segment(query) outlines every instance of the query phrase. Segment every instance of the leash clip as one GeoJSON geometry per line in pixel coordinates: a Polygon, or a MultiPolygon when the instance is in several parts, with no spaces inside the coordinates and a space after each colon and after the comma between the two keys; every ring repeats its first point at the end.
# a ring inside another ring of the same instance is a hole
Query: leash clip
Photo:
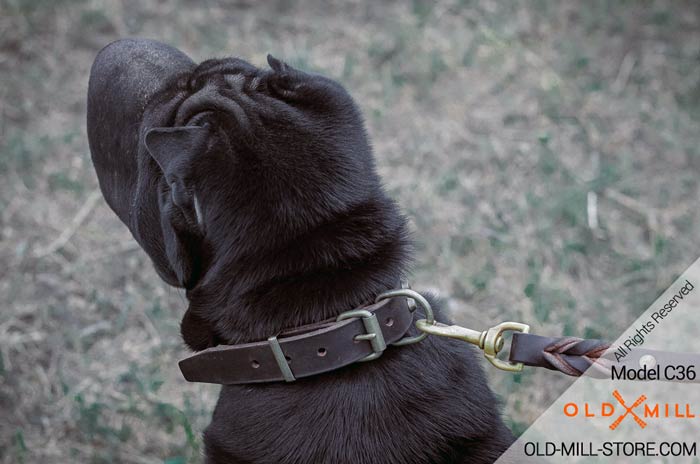
{"type": "Polygon", "coordinates": [[[415,322],[417,328],[423,333],[462,340],[479,347],[488,361],[497,368],[505,371],[516,372],[522,371],[523,367],[523,363],[514,363],[502,360],[497,357],[504,345],[503,333],[507,331],[512,331],[524,333],[529,333],[530,327],[526,324],[515,322],[504,322],[481,332],[456,325],[448,325],[437,322],[432,322],[425,319],[422,319],[415,322]]]}

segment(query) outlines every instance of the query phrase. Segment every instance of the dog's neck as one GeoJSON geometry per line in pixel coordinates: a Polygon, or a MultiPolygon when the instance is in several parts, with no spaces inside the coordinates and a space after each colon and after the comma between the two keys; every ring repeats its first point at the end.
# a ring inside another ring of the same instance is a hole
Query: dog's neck
{"type": "Polygon", "coordinates": [[[187,293],[191,311],[212,323],[218,340],[222,343],[233,344],[264,339],[286,328],[295,327],[332,318],[343,312],[373,301],[378,294],[397,285],[405,273],[410,249],[405,218],[401,216],[395,203],[382,194],[363,203],[278,246],[251,254],[235,252],[217,256],[198,284],[187,293]]]}

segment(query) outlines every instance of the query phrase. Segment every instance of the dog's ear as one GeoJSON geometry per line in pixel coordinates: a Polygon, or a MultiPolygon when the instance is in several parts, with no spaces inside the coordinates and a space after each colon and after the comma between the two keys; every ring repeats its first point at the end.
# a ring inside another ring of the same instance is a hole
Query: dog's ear
{"type": "Polygon", "coordinates": [[[150,129],[145,136],[145,144],[149,153],[160,167],[169,183],[173,182],[183,175],[192,159],[206,150],[209,134],[209,126],[158,127],[150,129]]]}
{"type": "Polygon", "coordinates": [[[286,63],[273,56],[269,53],[267,56],[267,61],[271,69],[277,73],[283,74],[287,73],[291,70],[297,71],[286,63]]]}
{"type": "Polygon", "coordinates": [[[271,69],[267,79],[267,85],[273,95],[290,104],[298,104],[311,105],[318,110],[340,110],[344,115],[348,107],[345,102],[352,101],[343,88],[336,82],[317,74],[304,72],[268,54],[267,59],[271,69]]]}
{"type": "Polygon", "coordinates": [[[168,187],[159,190],[158,199],[161,215],[161,223],[166,254],[179,283],[187,289],[195,282],[200,270],[202,257],[200,247],[201,237],[204,232],[204,222],[193,182],[196,178],[194,170],[196,158],[205,155],[208,146],[209,134],[208,126],[187,126],[183,127],[152,128],[145,135],[145,147],[150,155],[160,168],[168,187]]]}
{"type": "Polygon", "coordinates": [[[268,82],[272,90],[282,97],[289,99],[293,99],[301,95],[300,91],[304,89],[306,83],[307,85],[312,76],[291,66],[269,54],[267,54],[267,60],[269,65],[273,72],[268,82]]]}
{"type": "Polygon", "coordinates": [[[218,345],[220,341],[216,335],[212,324],[194,313],[191,309],[188,309],[185,314],[181,322],[181,336],[188,347],[194,351],[200,351],[218,345]]]}
{"type": "Polygon", "coordinates": [[[180,209],[191,224],[200,224],[200,211],[191,181],[191,173],[194,160],[206,152],[210,131],[208,126],[184,126],[182,127],[160,127],[150,129],[145,136],[145,147],[161,169],[170,189],[170,196],[174,205],[180,209]]]}

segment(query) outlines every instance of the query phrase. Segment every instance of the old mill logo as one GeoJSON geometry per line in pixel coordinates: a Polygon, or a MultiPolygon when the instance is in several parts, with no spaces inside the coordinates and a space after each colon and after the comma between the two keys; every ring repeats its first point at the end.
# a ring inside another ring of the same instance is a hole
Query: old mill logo
{"type": "Polygon", "coordinates": [[[692,419],[697,416],[692,412],[690,404],[670,403],[649,403],[646,395],[640,395],[632,402],[627,402],[618,390],[614,390],[612,395],[616,402],[603,402],[598,406],[588,403],[581,404],[570,402],[565,404],[563,410],[566,417],[575,417],[594,418],[599,417],[612,418],[613,422],[608,426],[612,430],[617,429],[620,424],[628,418],[635,422],[642,429],[646,428],[648,419],[692,419]]]}

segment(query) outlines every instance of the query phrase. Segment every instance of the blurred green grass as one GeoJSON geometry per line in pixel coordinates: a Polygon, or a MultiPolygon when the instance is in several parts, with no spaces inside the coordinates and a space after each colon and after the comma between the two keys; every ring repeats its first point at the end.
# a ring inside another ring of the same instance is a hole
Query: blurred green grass
{"type": "MultiPolygon", "coordinates": [[[[502,320],[525,320],[538,333],[613,338],[700,254],[697,202],[700,159],[700,7],[693,1],[499,2],[495,1],[397,2],[229,2],[61,0],[0,0],[0,294],[4,303],[0,316],[0,462],[199,462],[201,452],[200,433],[208,421],[218,388],[184,383],[174,364],[184,353],[177,326],[186,306],[183,295],[159,282],[148,261],[102,200],[90,202],[97,185],[84,136],[85,96],[89,67],[99,48],[116,38],[135,35],[155,38],[180,47],[196,59],[235,54],[262,65],[266,52],[341,80],[356,98],[365,114],[385,184],[410,217],[418,248],[413,282],[415,288],[440,290],[459,323],[480,329],[502,320]],[[81,210],[85,213],[78,227],[71,226],[81,210]]],[[[526,371],[517,375],[489,370],[493,385],[503,400],[505,417],[516,432],[522,431],[571,381],[553,373],[526,371]]]]}

